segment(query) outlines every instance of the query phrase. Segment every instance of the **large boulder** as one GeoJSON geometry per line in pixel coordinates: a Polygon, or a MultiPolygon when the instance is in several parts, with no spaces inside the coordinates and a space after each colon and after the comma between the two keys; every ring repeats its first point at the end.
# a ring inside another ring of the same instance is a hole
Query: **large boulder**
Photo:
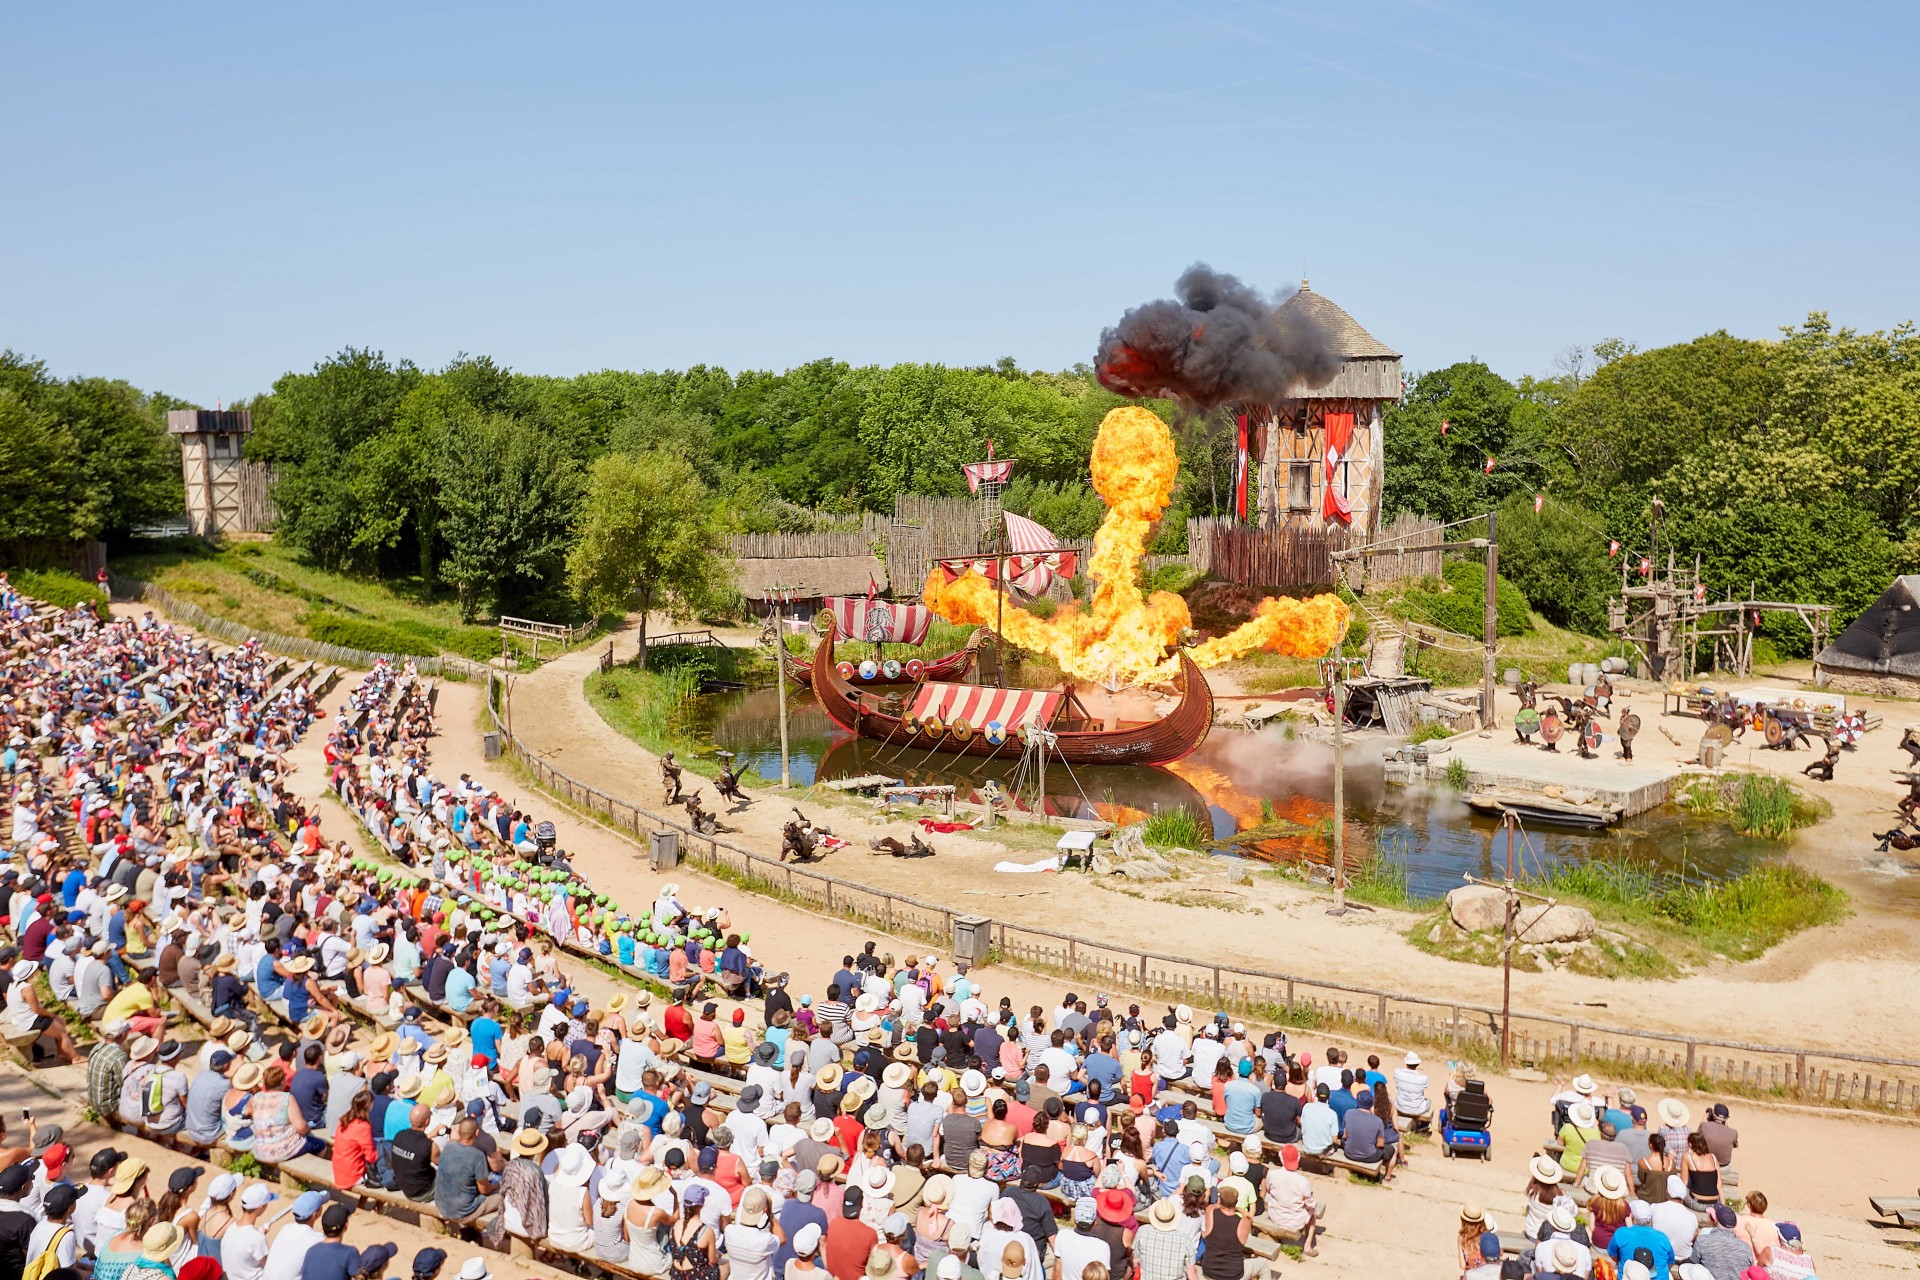
{"type": "Polygon", "coordinates": [[[1550,943],[1583,942],[1591,938],[1597,927],[1595,918],[1587,909],[1563,904],[1534,904],[1523,906],[1517,914],[1515,924],[1516,936],[1528,943],[1550,943]]]}
{"type": "Polygon", "coordinates": [[[1458,927],[1469,933],[1500,930],[1504,924],[1506,908],[1506,896],[1502,890],[1488,886],[1468,884],[1453,888],[1446,896],[1446,902],[1451,918],[1458,927]]]}

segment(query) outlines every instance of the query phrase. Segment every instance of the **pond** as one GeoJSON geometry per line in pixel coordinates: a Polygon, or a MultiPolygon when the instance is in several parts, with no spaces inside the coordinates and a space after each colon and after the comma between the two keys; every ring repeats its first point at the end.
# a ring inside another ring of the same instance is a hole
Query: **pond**
{"type": "MultiPolygon", "coordinates": [[[[1192,756],[1169,767],[1047,768],[1046,809],[1056,815],[1136,822],[1158,810],[1183,807],[1209,818],[1217,853],[1326,868],[1331,863],[1332,746],[1295,737],[1282,725],[1255,733],[1218,727],[1192,756]],[[1268,839],[1243,837],[1257,829],[1268,839]]],[[[1494,820],[1472,812],[1454,792],[1384,784],[1379,739],[1363,739],[1346,754],[1347,847],[1351,858],[1382,852],[1404,864],[1414,893],[1435,898],[1461,883],[1462,874],[1496,877],[1504,873],[1507,848],[1494,820]]],[[[1727,878],[1780,851],[1777,843],[1737,835],[1724,824],[1667,806],[1629,818],[1609,832],[1583,832],[1542,827],[1529,830],[1515,854],[1521,874],[1598,857],[1625,857],[1655,872],[1699,879],[1727,878]]],[[[1016,744],[1003,761],[891,746],[847,736],[834,729],[809,692],[790,689],[789,731],[791,775],[798,784],[879,773],[918,784],[954,784],[961,799],[974,798],[989,779],[1010,790],[1019,768],[1016,744]]],[[[694,697],[676,713],[676,726],[686,737],[738,753],[737,766],[777,780],[780,767],[777,693],[769,687],[694,697]]]]}

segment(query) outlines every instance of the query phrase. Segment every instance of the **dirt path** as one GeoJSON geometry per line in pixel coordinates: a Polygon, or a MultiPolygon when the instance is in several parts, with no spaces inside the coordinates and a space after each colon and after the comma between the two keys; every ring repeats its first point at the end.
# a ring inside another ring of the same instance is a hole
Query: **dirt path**
{"type": "MultiPolygon", "coordinates": [[[[1137,899],[1089,878],[996,875],[990,867],[1004,856],[1027,862],[1033,848],[1013,849],[977,835],[934,836],[938,858],[909,864],[869,856],[863,849],[871,836],[905,833],[909,824],[839,808],[832,823],[855,847],[830,857],[824,869],[836,876],[924,899],[956,903],[993,918],[1102,937],[1148,941],[1150,948],[1224,963],[1320,976],[1324,979],[1495,1006],[1500,1000],[1500,971],[1447,961],[1418,951],[1401,936],[1407,920],[1396,912],[1370,912],[1329,919],[1323,895],[1265,880],[1234,900],[1237,911],[1137,899]]],[[[1899,914],[1868,910],[1833,928],[1794,938],[1754,965],[1721,965],[1674,983],[1644,986],[1562,973],[1515,974],[1514,999],[1517,1008],[1752,1043],[1805,1044],[1908,1057],[1920,1000],[1920,932],[1899,914]]],[[[512,699],[513,732],[550,764],[582,782],[659,810],[658,759],[607,725],[583,697],[582,681],[596,667],[597,652],[572,653],[516,680],[512,699]]],[[[1801,839],[1816,870],[1857,858],[1859,831],[1878,820],[1861,785],[1875,779],[1898,731],[1869,735],[1871,754],[1849,759],[1843,783],[1827,792],[1842,817],[1801,839]],[[1825,854],[1830,842],[1850,852],[1825,854]]],[[[788,805],[764,789],[753,807],[724,819],[741,830],[732,841],[773,856],[788,805]]],[[[1671,748],[1652,726],[1642,736],[1643,752],[1671,748]]]]}

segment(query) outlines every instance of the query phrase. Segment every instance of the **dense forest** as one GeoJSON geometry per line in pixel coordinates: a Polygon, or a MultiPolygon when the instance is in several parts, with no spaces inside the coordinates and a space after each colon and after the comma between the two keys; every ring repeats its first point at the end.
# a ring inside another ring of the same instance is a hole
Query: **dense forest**
{"type": "MultiPolygon", "coordinates": [[[[249,454],[274,465],[281,538],[329,569],[444,585],[469,613],[561,605],[568,552],[602,458],[677,455],[708,495],[720,526],[741,531],[805,530],[892,505],[897,493],[963,493],[962,463],[983,457],[988,443],[1022,464],[1008,503],[1071,538],[1090,535],[1103,510],[1087,482],[1087,455],[1100,417],[1121,400],[1098,387],[1084,367],[1060,373],[912,364],[876,368],[823,359],[780,373],[715,369],[532,376],[472,356],[432,371],[370,350],[348,349],[256,397],[249,454]]],[[[1554,375],[1509,381],[1476,360],[1418,374],[1386,417],[1386,516],[1409,510],[1455,523],[1498,510],[1503,571],[1549,620],[1592,634],[1604,629],[1606,595],[1649,554],[1699,560],[1712,591],[1835,603],[1844,621],[1866,605],[1894,573],[1920,560],[1920,339],[1911,328],[1856,334],[1817,316],[1767,342],[1716,334],[1645,352],[1617,340],[1566,353],[1554,375]]],[[[169,398],[98,378],[53,379],[40,364],[8,352],[0,362],[0,538],[10,543],[116,534],[181,509],[177,454],[162,427],[169,398]]],[[[1183,484],[1154,549],[1182,550],[1186,516],[1225,510],[1233,471],[1231,424],[1155,404],[1177,426],[1183,484]]]]}

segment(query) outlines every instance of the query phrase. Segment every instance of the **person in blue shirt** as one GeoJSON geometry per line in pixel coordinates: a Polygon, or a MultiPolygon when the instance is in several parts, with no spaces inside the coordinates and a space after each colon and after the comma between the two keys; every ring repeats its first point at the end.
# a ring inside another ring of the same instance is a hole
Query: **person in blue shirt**
{"type": "Polygon", "coordinates": [[[506,955],[496,954],[488,960],[489,989],[497,997],[504,997],[507,993],[507,982],[511,964],[506,955]]]}
{"type": "Polygon", "coordinates": [[[666,1102],[657,1091],[661,1086],[661,1078],[656,1071],[649,1069],[643,1075],[642,1088],[634,1093],[628,1105],[630,1113],[656,1137],[660,1134],[662,1124],[669,1108],[666,1102]],[[634,1103],[643,1104],[644,1109],[634,1107],[634,1103]]]}
{"type": "Polygon", "coordinates": [[[1100,1046],[1085,1059],[1084,1072],[1089,1081],[1096,1081],[1101,1084],[1105,1093],[1111,1095],[1117,1088],[1123,1076],[1122,1064],[1108,1051],[1111,1046],[1111,1039],[1102,1041],[1100,1046]]]}
{"type": "Polygon", "coordinates": [[[447,976],[445,991],[445,1002],[447,1007],[457,1012],[465,1011],[471,1004],[477,981],[472,972],[466,967],[456,966],[447,976]]]}
{"type": "Polygon", "coordinates": [[[265,954],[258,963],[254,976],[255,988],[262,1000],[270,1001],[282,998],[285,986],[284,969],[279,960],[281,945],[278,938],[264,941],[265,954]]]}
{"type": "Polygon", "coordinates": [[[1651,1225],[1651,1207],[1645,1200],[1630,1201],[1631,1223],[1616,1230],[1605,1251],[1623,1273],[1625,1261],[1634,1259],[1639,1251],[1646,1250],[1652,1261],[1641,1259],[1649,1268],[1653,1280],[1670,1280],[1670,1270],[1674,1261],[1673,1244],[1664,1233],[1651,1225]]]}
{"type": "Polygon", "coordinates": [[[1340,1131],[1344,1133],[1345,1116],[1359,1104],[1352,1091],[1353,1072],[1343,1069],[1341,1074],[1342,1082],[1341,1088],[1330,1092],[1327,1103],[1335,1112],[1340,1124],[1340,1131]]]}
{"type": "Polygon", "coordinates": [[[490,1005],[488,1011],[469,1022],[468,1031],[474,1053],[487,1057],[490,1066],[497,1065],[499,1045],[505,1034],[504,1028],[492,1015],[493,1010],[490,1005]]]}
{"type": "Polygon", "coordinates": [[[420,1009],[411,1005],[407,1010],[402,1024],[398,1032],[400,1038],[413,1041],[420,1045],[423,1052],[437,1042],[419,1023],[420,1009]]]}

